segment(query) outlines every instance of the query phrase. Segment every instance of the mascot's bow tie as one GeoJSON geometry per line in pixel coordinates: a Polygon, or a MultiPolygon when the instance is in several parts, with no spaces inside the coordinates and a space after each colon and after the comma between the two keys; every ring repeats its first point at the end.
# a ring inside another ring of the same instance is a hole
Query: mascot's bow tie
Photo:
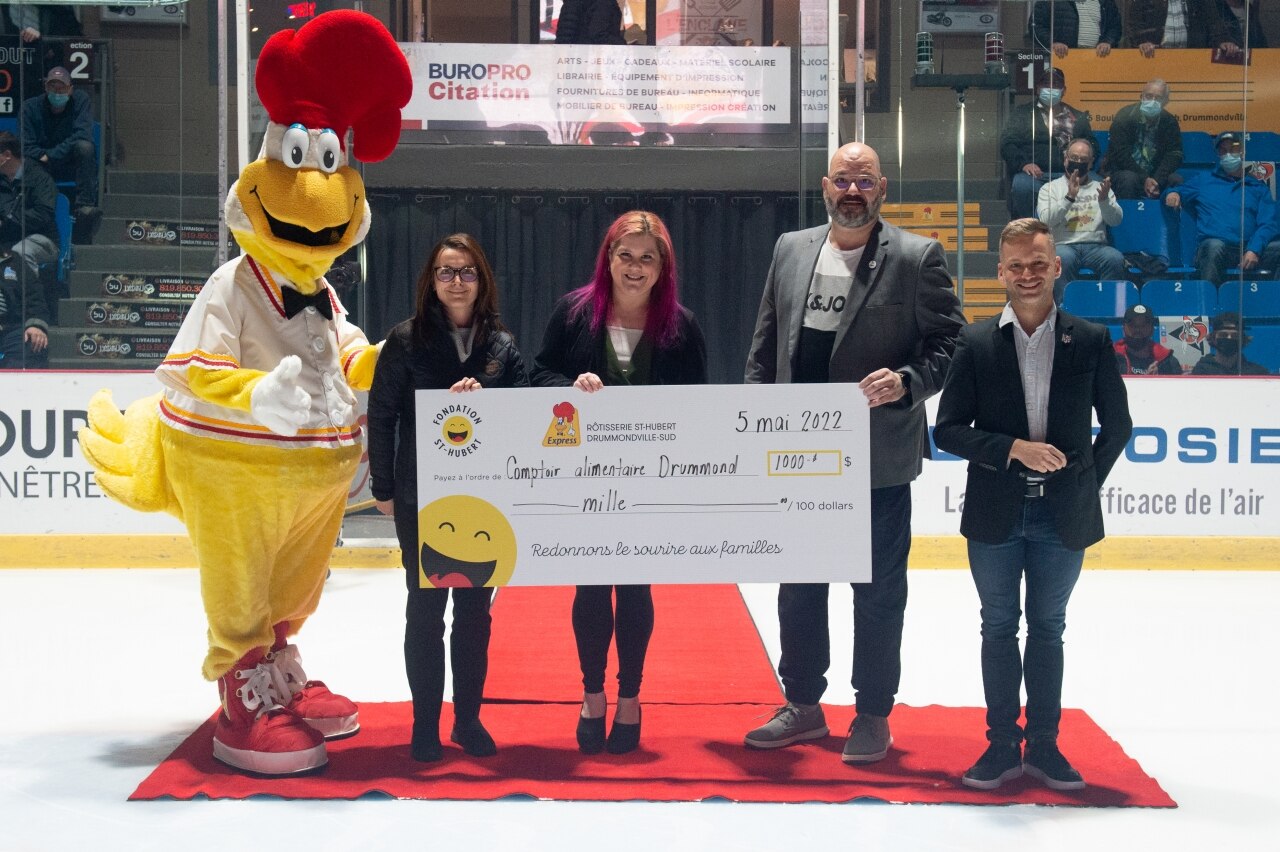
{"type": "Polygon", "coordinates": [[[286,318],[291,319],[305,308],[313,305],[326,319],[333,320],[333,310],[327,287],[322,288],[312,295],[308,296],[288,287],[281,287],[286,318]]]}

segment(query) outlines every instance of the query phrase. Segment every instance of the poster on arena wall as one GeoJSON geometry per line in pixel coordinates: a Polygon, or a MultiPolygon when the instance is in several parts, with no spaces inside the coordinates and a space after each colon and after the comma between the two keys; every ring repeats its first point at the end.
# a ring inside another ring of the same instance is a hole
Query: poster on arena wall
{"type": "MultiPolygon", "coordinates": [[[[1132,438],[1100,492],[1106,530],[1108,536],[1274,536],[1280,528],[1280,392],[1280,379],[1171,377],[1138,377],[1125,380],[1134,427],[1132,438]]],[[[913,486],[913,533],[917,535],[958,535],[965,494],[967,462],[933,448],[934,460],[926,462],[923,474],[913,486]]],[[[928,402],[929,424],[936,422],[937,399],[928,402]]]]}
{"type": "Polygon", "coordinates": [[[788,125],[791,119],[789,50],[767,47],[458,44],[401,43],[414,78],[414,94],[402,114],[405,129],[542,129],[552,144],[582,144],[594,126],[609,125],[640,134],[651,131],[759,130],[761,126],[788,125]]]}
{"type": "MultiPolygon", "coordinates": [[[[129,509],[106,496],[96,482],[95,473],[80,452],[77,433],[87,422],[87,405],[94,392],[109,387],[118,406],[124,408],[134,401],[157,392],[162,388],[151,371],[0,371],[0,536],[42,534],[182,534],[186,530],[175,518],[163,512],[145,513],[129,509]]],[[[362,457],[348,495],[348,506],[370,499],[367,450],[362,457]]],[[[357,394],[360,406],[360,424],[364,427],[366,394],[357,394]]]]}

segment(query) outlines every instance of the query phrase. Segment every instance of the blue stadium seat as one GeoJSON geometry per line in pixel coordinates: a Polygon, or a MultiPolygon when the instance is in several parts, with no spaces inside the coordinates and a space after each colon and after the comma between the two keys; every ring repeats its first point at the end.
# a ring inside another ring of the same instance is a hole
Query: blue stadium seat
{"type": "Polygon", "coordinates": [[[1122,316],[1129,305],[1139,304],[1139,294],[1137,286],[1129,281],[1113,281],[1073,280],[1066,285],[1062,305],[1063,310],[1085,317],[1105,318],[1122,316]]]}
{"type": "Polygon", "coordinates": [[[1280,161],[1280,133],[1268,131],[1249,131],[1246,136],[1245,155],[1248,161],[1280,161]]]}
{"type": "Polygon", "coordinates": [[[1122,221],[1109,229],[1112,243],[1122,254],[1144,251],[1151,255],[1169,258],[1168,231],[1164,211],[1165,206],[1160,199],[1122,199],[1118,202],[1124,212],[1122,221]]]}
{"type": "Polygon", "coordinates": [[[1217,312],[1218,296],[1216,287],[1210,281],[1195,279],[1153,279],[1144,283],[1140,290],[1141,301],[1157,316],[1179,317],[1184,316],[1212,316],[1217,312]]]}
{"type": "Polygon", "coordinates": [[[1183,165],[1216,165],[1218,158],[1213,142],[1213,138],[1209,133],[1201,131],[1187,131],[1182,133],[1183,153],[1183,165]]]}
{"type": "Polygon", "coordinates": [[[1109,131],[1099,130],[1092,131],[1097,141],[1097,150],[1098,160],[1100,161],[1102,156],[1106,153],[1109,142],[1109,131]]]}
{"type": "Polygon", "coordinates": [[[1182,209],[1176,212],[1171,210],[1169,221],[1173,223],[1176,239],[1171,236],[1170,242],[1171,260],[1171,267],[1175,266],[1181,269],[1193,270],[1198,242],[1196,225],[1194,220],[1186,210],[1182,209]]]}
{"type": "Polygon", "coordinates": [[[1218,306],[1220,311],[1241,311],[1246,318],[1261,317],[1280,318],[1280,281],[1243,281],[1243,293],[1240,281],[1224,281],[1219,291],[1218,306]]]}
{"type": "Polygon", "coordinates": [[[1248,345],[1245,351],[1246,358],[1264,366],[1273,374],[1280,372],[1280,326],[1271,325],[1263,326],[1253,326],[1246,324],[1247,334],[1252,338],[1252,342],[1248,345]]]}
{"type": "Polygon", "coordinates": [[[69,198],[59,193],[56,198],[55,205],[55,222],[59,237],[59,253],[57,263],[57,281],[66,282],[74,265],[72,259],[72,240],[73,220],[71,214],[69,198]]]}

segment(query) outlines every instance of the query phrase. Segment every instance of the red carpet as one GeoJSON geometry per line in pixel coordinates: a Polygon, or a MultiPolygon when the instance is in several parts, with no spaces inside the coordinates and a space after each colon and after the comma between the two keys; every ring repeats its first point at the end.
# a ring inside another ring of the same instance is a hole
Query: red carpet
{"type": "MultiPolygon", "coordinates": [[[[714,704],[737,703],[782,703],[781,691],[751,616],[735,585],[653,586],[655,623],[645,668],[641,699],[647,703],[714,704]]],[[[572,587],[514,587],[500,590],[495,599],[490,654],[490,669],[484,694],[488,700],[525,702],[581,702],[582,685],[571,623],[572,587]]],[[[606,686],[611,702],[616,693],[616,657],[611,646],[606,686]]]]}
{"type": "MultiPolygon", "coordinates": [[[[862,798],[911,803],[1030,804],[1173,807],[1175,802],[1081,710],[1065,711],[1060,743],[1091,786],[1076,793],[1057,793],[1026,777],[989,794],[960,785],[959,777],[985,747],[982,709],[897,706],[891,719],[897,744],[884,761],[863,768],[843,765],[839,755],[852,707],[827,707],[832,737],[771,752],[750,751],[741,745],[741,734],[767,716],[773,705],[645,705],[642,749],[624,757],[579,755],[574,739],[576,706],[546,704],[486,706],[482,715],[501,750],[495,758],[473,760],[448,743],[443,762],[419,765],[407,753],[411,714],[409,703],[368,703],[361,705],[362,731],[354,737],[329,744],[330,765],[319,774],[303,778],[263,779],[243,776],[212,760],[210,749],[213,721],[206,722],[139,786],[131,798],[243,798],[254,795],[318,799],[352,799],[372,793],[400,798],[484,800],[523,795],[542,799],[612,801],[686,801],[719,798],[747,802],[844,802],[862,798]]],[[[446,706],[445,733],[451,723],[446,706]]]]}
{"type": "MultiPolygon", "coordinates": [[[[832,737],[771,752],[747,750],[740,739],[747,730],[763,722],[782,699],[774,674],[741,595],[734,586],[655,586],[657,620],[644,679],[644,734],[641,749],[627,756],[583,756],[577,751],[573,733],[581,690],[570,624],[571,588],[502,589],[495,604],[490,673],[482,717],[501,749],[496,758],[472,759],[447,742],[443,762],[416,764],[407,753],[412,711],[408,703],[361,703],[361,732],[352,738],[329,743],[330,765],[314,776],[266,780],[242,775],[211,759],[212,718],[193,733],[139,786],[130,799],[243,798],[256,795],[317,799],[353,799],[370,794],[415,799],[491,800],[511,796],[564,800],[621,801],[693,801],[712,798],[749,802],[843,802],[869,797],[889,802],[1173,807],[1177,804],[1081,710],[1065,710],[1060,745],[1091,786],[1077,793],[1057,793],[1026,777],[988,794],[963,787],[958,779],[985,747],[983,709],[897,706],[891,719],[896,745],[884,761],[860,768],[842,764],[839,751],[854,708],[843,706],[826,707],[832,737]]],[[[442,730],[446,736],[451,724],[451,706],[446,704],[442,730]]]]}

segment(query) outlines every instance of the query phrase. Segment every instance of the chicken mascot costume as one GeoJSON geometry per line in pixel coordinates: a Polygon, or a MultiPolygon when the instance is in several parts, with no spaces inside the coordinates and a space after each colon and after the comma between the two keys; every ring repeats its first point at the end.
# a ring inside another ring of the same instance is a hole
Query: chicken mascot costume
{"type": "Polygon", "coordinates": [[[298,30],[275,33],[260,52],[256,88],[270,118],[260,157],[244,168],[225,201],[225,219],[245,254],[216,269],[197,297],[157,373],[165,391],[134,403],[122,416],[106,390],[94,395],[80,442],[106,494],[139,511],[169,511],[185,523],[196,554],[210,642],[202,674],[217,683],[222,705],[212,743],[214,757],[239,770],[268,775],[294,774],[326,764],[325,739],[353,734],[359,729],[357,705],[304,675],[296,646],[288,642],[317,607],[362,447],[354,391],[370,388],[378,351],[352,322],[323,275],[337,257],[366,237],[371,216],[362,179],[347,163],[344,138],[353,130],[352,155],[366,162],[389,156],[399,139],[401,110],[411,97],[411,76],[406,60],[385,27],[368,14],[343,10],[322,14],[298,30]]]}

